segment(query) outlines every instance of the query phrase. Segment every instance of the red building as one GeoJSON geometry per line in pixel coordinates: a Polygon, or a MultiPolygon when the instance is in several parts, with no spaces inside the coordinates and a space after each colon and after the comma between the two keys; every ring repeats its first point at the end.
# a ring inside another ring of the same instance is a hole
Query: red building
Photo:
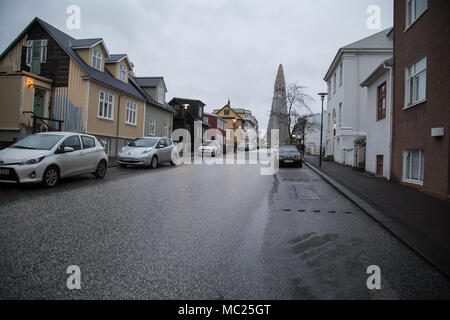
{"type": "Polygon", "coordinates": [[[225,148],[226,142],[226,133],[227,125],[225,120],[218,116],[217,115],[204,112],[203,117],[204,122],[205,122],[210,126],[208,132],[206,141],[207,140],[218,140],[220,135],[222,136],[222,144],[223,148],[225,148]]]}
{"type": "Polygon", "coordinates": [[[394,2],[394,86],[393,109],[392,158],[392,179],[414,188],[446,198],[450,198],[450,160],[449,156],[450,148],[450,40],[450,0],[403,0],[394,2]]]}

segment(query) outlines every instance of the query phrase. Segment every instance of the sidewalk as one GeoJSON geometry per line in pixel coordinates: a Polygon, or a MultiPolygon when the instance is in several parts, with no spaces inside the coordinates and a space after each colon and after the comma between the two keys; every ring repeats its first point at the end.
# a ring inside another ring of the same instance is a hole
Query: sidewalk
{"type": "Polygon", "coordinates": [[[449,277],[450,277],[450,201],[441,199],[385,179],[371,176],[367,173],[357,171],[352,168],[330,161],[322,161],[322,166],[319,170],[319,156],[304,155],[308,165],[326,180],[335,187],[392,233],[449,277]]]}

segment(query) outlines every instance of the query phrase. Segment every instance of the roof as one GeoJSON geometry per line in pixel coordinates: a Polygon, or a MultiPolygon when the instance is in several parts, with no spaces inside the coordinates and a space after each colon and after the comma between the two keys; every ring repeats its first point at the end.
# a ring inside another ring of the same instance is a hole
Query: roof
{"type": "Polygon", "coordinates": [[[175,97],[168,103],[172,105],[172,102],[174,102],[179,105],[186,104],[200,104],[203,106],[207,106],[201,100],[191,99],[175,97]]]}
{"type": "Polygon", "coordinates": [[[346,52],[374,51],[389,52],[393,52],[393,42],[390,36],[392,28],[389,28],[384,30],[340,48],[337,53],[324,78],[325,81],[328,81],[331,77],[332,72],[335,68],[341,56],[346,52]]]}
{"type": "Polygon", "coordinates": [[[394,61],[393,57],[384,61],[359,85],[362,87],[366,87],[370,85],[372,83],[382,74],[387,71],[387,67],[391,67],[394,65],[394,61]]]}
{"type": "Polygon", "coordinates": [[[95,38],[91,39],[76,39],[71,41],[71,44],[72,48],[90,48],[94,46],[103,41],[103,39],[101,38],[95,38]]]}
{"type": "MultiPolygon", "coordinates": [[[[19,41],[25,32],[36,22],[40,24],[49,34],[86,74],[88,78],[98,82],[104,85],[118,90],[128,94],[134,97],[142,100],[146,99],[135,86],[130,83],[126,83],[115,78],[110,72],[106,70],[102,72],[92,67],[81,58],[76,52],[72,46],[72,43],[77,40],[49,24],[41,19],[36,17],[14,41],[2,54],[0,58],[12,47],[15,42],[19,41]]],[[[87,42],[93,39],[81,39],[82,42],[87,42]]]]}
{"type": "Polygon", "coordinates": [[[160,77],[135,77],[136,80],[138,84],[142,87],[155,87],[159,86],[161,82],[162,82],[166,92],[168,91],[166,86],[165,84],[164,77],[158,76],[160,77]]]}
{"type": "Polygon", "coordinates": [[[170,105],[166,104],[162,104],[153,99],[147,92],[140,87],[135,78],[130,75],[129,78],[129,80],[136,89],[145,97],[146,101],[147,102],[155,106],[170,112],[174,113],[175,111],[170,105]]]}
{"type": "Polygon", "coordinates": [[[127,58],[127,54],[112,54],[107,58],[105,59],[105,63],[115,63],[120,61],[124,59],[125,58],[127,58]]]}

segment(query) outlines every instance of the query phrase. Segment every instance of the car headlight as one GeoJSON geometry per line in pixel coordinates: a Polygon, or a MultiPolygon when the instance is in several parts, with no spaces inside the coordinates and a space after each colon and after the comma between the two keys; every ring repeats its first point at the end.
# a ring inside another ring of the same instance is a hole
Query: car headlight
{"type": "Polygon", "coordinates": [[[150,148],[145,149],[143,152],[144,154],[147,153],[151,152],[151,151],[154,149],[150,147],[150,148]]]}
{"type": "Polygon", "coordinates": [[[28,165],[40,163],[45,157],[46,156],[39,156],[29,159],[21,164],[25,165],[28,165]]]}

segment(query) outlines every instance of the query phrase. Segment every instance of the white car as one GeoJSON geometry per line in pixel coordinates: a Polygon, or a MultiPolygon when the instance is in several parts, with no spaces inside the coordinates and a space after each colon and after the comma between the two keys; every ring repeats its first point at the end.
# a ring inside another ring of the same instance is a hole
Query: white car
{"type": "Polygon", "coordinates": [[[199,155],[203,156],[204,155],[208,155],[214,157],[221,154],[221,148],[218,142],[214,140],[205,140],[199,148],[198,151],[199,155]]]}
{"type": "Polygon", "coordinates": [[[51,188],[55,186],[61,178],[77,175],[92,173],[98,178],[103,178],[106,174],[108,163],[108,157],[105,152],[103,147],[95,137],[89,135],[66,132],[50,132],[35,134],[27,137],[21,140],[7,148],[0,151],[0,182],[31,183],[37,183],[42,182],[46,187],[51,188]]]}

